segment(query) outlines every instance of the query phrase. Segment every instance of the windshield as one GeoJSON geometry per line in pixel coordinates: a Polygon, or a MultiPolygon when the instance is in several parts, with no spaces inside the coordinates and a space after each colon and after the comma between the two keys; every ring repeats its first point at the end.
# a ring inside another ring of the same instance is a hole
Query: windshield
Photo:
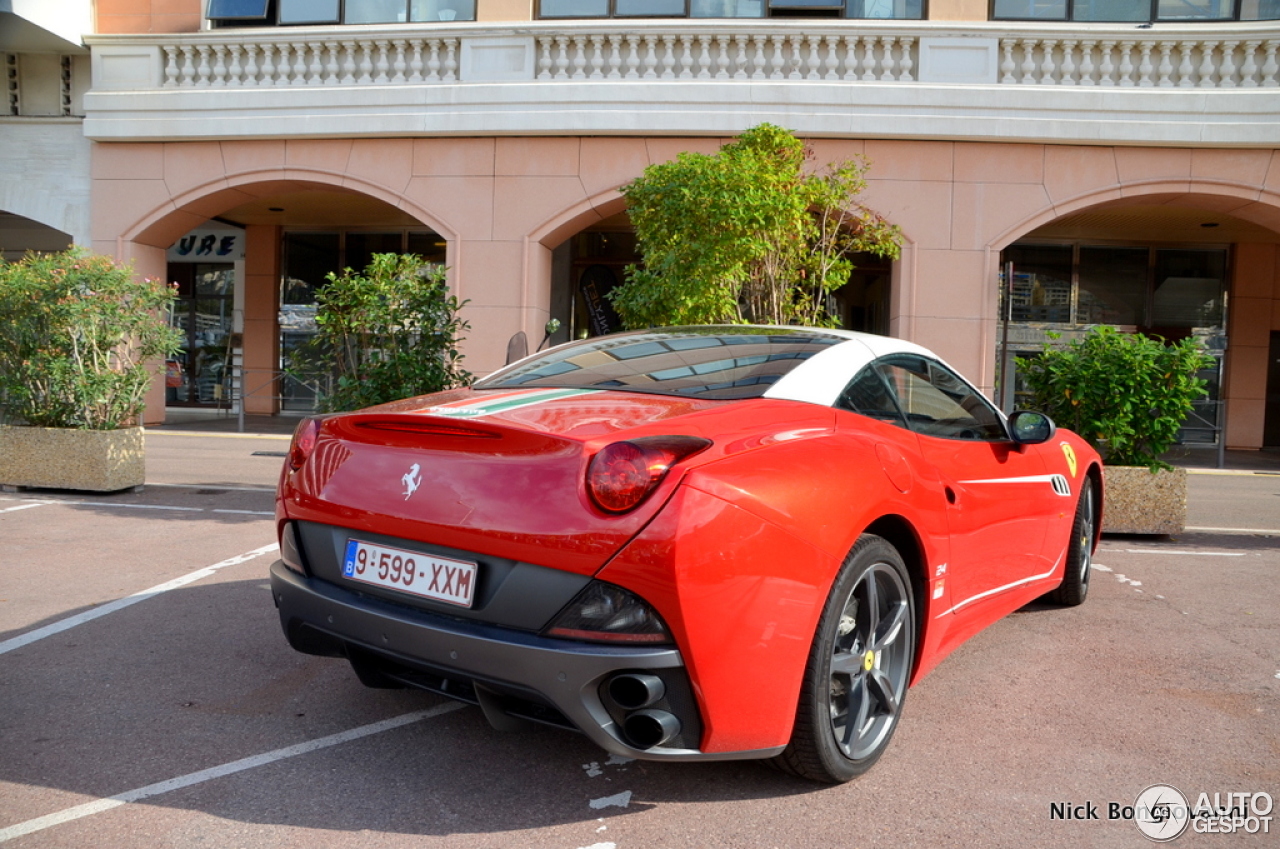
{"type": "Polygon", "coordinates": [[[756,328],[741,326],[718,326],[665,329],[603,336],[563,345],[497,372],[474,385],[476,389],[539,387],[599,388],[661,394],[673,394],[714,399],[759,398],[786,373],[826,347],[845,341],[842,337],[817,331],[795,332],[780,328],[756,328]]]}

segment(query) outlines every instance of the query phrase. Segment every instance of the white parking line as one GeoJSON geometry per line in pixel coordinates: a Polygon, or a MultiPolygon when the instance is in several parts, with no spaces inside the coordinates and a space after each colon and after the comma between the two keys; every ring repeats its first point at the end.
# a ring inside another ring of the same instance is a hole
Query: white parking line
{"type": "Polygon", "coordinates": [[[1237,557],[1245,556],[1244,552],[1224,552],[1202,551],[1179,549],[1147,550],[1143,549],[1122,549],[1127,553],[1157,554],[1168,555],[1181,555],[1237,557]]]}
{"type": "Polygon", "coordinates": [[[49,502],[43,502],[39,502],[20,504],[16,506],[0,509],[0,513],[12,512],[37,507],[44,506],[49,502]]]}
{"type": "Polygon", "coordinates": [[[277,545],[273,543],[200,569],[196,570],[171,581],[94,608],[0,643],[0,655],[125,608],[168,591],[187,585],[210,575],[223,568],[246,562],[276,549],[277,545]]]}
{"type": "Polygon", "coordinates": [[[447,703],[430,709],[414,712],[224,764],[125,792],[112,797],[100,799],[0,829],[0,843],[127,804],[229,775],[340,744],[442,715],[466,706],[460,703],[447,703]]]}

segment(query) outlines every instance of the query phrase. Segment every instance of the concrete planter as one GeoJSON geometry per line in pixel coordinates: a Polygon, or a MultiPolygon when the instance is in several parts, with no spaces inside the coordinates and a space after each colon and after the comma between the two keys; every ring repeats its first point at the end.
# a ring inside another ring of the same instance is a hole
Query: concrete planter
{"type": "Polygon", "coordinates": [[[7,426],[0,426],[0,485],[11,487],[29,487],[109,492],[140,486],[145,482],[144,428],[138,427],[106,431],[7,426]]]}
{"type": "Polygon", "coordinates": [[[1186,469],[1179,468],[1151,473],[1146,467],[1108,466],[1105,470],[1105,495],[1103,532],[1160,535],[1181,533],[1185,529],[1187,505],[1187,484],[1186,469]]]}

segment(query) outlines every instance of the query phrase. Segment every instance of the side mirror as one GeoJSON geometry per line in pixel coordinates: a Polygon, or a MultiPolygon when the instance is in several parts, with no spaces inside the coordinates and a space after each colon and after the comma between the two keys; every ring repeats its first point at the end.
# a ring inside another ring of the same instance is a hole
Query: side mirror
{"type": "Polygon", "coordinates": [[[1037,411],[1021,410],[1013,413],[1008,420],[1011,436],[1014,442],[1021,445],[1030,445],[1043,443],[1053,438],[1056,432],[1056,424],[1046,415],[1037,411]]]}

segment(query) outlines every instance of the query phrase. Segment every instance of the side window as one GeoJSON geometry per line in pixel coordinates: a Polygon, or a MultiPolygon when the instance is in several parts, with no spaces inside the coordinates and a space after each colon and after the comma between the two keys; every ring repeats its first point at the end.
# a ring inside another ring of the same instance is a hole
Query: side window
{"type": "Polygon", "coordinates": [[[882,361],[876,366],[892,389],[899,405],[905,414],[911,428],[922,434],[945,438],[990,441],[1003,441],[1009,437],[998,413],[991,404],[954,373],[937,363],[921,357],[909,356],[895,356],[882,361]]]}
{"type": "Polygon", "coordinates": [[[837,407],[906,428],[907,424],[888,386],[875,367],[871,366],[864,369],[842,392],[836,403],[837,407]]]}

